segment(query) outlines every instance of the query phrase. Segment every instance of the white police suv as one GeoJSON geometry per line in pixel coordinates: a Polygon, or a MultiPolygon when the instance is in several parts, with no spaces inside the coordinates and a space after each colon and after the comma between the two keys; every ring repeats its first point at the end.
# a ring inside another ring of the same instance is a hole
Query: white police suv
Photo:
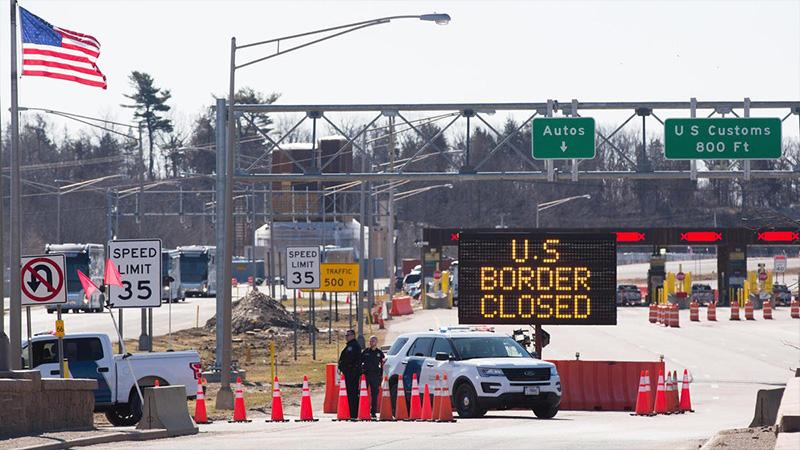
{"type": "Polygon", "coordinates": [[[402,380],[406,395],[410,396],[413,373],[417,375],[421,393],[426,382],[432,394],[436,374],[447,374],[449,389],[454,407],[460,417],[480,417],[490,410],[531,408],[538,418],[552,418],[557,414],[561,399],[561,386],[560,379],[554,364],[533,358],[529,352],[509,336],[493,332],[493,328],[481,327],[456,326],[434,331],[411,333],[400,335],[387,352],[384,371],[389,378],[392,397],[396,396],[397,383],[402,380]]]}

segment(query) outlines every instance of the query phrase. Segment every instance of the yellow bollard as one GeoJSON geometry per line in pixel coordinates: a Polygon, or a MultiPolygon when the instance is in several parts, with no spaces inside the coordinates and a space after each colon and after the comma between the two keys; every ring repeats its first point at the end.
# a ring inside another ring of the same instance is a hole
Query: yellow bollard
{"type": "Polygon", "coordinates": [[[68,359],[64,358],[62,362],[63,366],[63,370],[64,376],[65,379],[70,378],[72,378],[69,368],[68,359]]]}
{"type": "Polygon", "coordinates": [[[665,286],[667,297],[671,294],[675,294],[676,285],[676,281],[675,274],[671,272],[668,272],[667,275],[665,286]]]}

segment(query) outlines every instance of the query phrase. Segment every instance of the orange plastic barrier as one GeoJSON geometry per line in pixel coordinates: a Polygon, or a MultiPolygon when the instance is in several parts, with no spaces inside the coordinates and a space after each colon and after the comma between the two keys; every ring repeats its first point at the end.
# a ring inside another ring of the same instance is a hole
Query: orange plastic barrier
{"type": "Polygon", "coordinates": [[[392,301],[392,307],[390,313],[393,316],[408,315],[413,314],[413,308],[411,304],[411,300],[412,300],[410,296],[402,296],[400,297],[395,297],[392,301]]]}
{"type": "MultiPolygon", "coordinates": [[[[657,389],[657,380],[659,371],[665,370],[664,362],[634,361],[595,361],[573,360],[557,360],[549,362],[556,364],[562,387],[561,410],[610,411],[634,411],[636,403],[640,376],[642,370],[648,370],[650,376],[651,392],[655,393],[657,389]]],[[[652,395],[650,409],[654,407],[655,395],[652,395]]]]}
{"type": "Polygon", "coordinates": [[[326,366],[326,386],[323,407],[323,413],[337,413],[338,385],[336,380],[337,372],[337,364],[333,363],[328,363],[326,366]]]}

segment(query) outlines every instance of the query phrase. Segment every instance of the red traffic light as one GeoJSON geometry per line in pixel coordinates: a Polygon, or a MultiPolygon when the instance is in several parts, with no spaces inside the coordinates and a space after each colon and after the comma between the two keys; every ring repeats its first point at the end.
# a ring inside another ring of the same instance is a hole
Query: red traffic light
{"type": "Polygon", "coordinates": [[[759,232],[757,238],[759,241],[772,242],[790,242],[800,240],[800,233],[791,231],[765,231],[763,232],[759,232]]]}
{"type": "Polygon", "coordinates": [[[640,242],[646,240],[646,234],[639,232],[635,232],[625,231],[623,232],[616,232],[616,238],[617,242],[640,242]]]}
{"type": "Polygon", "coordinates": [[[714,231],[688,231],[680,234],[680,240],[688,242],[711,242],[722,241],[723,239],[722,233],[714,231]]]}

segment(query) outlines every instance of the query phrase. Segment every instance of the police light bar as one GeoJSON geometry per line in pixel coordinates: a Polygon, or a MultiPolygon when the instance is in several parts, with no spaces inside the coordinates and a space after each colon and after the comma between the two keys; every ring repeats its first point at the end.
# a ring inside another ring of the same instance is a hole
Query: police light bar
{"type": "Polygon", "coordinates": [[[493,326],[481,325],[456,325],[452,326],[446,326],[440,327],[440,333],[455,332],[495,332],[495,328],[493,326]]]}

